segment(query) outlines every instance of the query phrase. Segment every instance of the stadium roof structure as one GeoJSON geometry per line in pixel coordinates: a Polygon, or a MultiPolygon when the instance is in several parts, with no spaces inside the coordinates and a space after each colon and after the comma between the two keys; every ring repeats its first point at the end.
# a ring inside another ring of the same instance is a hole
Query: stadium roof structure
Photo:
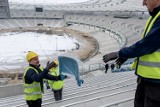
{"type": "Polygon", "coordinates": [[[44,9],[48,7],[53,10],[73,11],[106,11],[147,11],[145,7],[142,6],[142,1],[138,0],[105,0],[80,0],[82,1],[76,0],[33,0],[9,0],[11,10],[12,9],[24,9],[28,8],[32,9],[36,6],[43,6],[44,9]]]}

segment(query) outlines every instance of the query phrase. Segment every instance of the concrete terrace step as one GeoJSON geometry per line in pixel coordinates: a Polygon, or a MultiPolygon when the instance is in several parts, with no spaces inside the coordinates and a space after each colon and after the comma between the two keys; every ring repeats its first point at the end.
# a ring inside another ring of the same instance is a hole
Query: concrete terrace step
{"type": "MultiPolygon", "coordinates": [[[[104,104],[111,103],[113,103],[115,100],[115,102],[120,101],[123,99],[126,99],[126,95],[128,98],[134,96],[135,90],[136,89],[132,89],[130,90],[126,90],[119,92],[114,93],[107,95],[97,97],[91,98],[93,99],[84,100],[77,102],[71,103],[63,106],[59,105],[62,107],[85,107],[83,106],[88,107],[92,107],[90,106],[94,107],[98,107],[104,104]]],[[[48,106],[45,107],[51,107],[52,105],[48,106]]]]}
{"type": "Polygon", "coordinates": [[[125,85],[122,87],[119,86],[119,87],[115,85],[111,87],[108,87],[101,89],[93,91],[87,92],[83,91],[85,92],[81,92],[78,96],[77,94],[74,96],[73,97],[67,96],[67,98],[64,98],[64,100],[57,102],[49,101],[45,102],[44,100],[43,105],[48,105],[46,104],[57,106],[55,105],[59,105],[59,103],[63,105],[65,105],[76,102],[83,100],[81,99],[86,100],[98,97],[99,96],[108,95],[112,93],[119,92],[124,91],[122,90],[135,89],[135,85],[137,84],[134,83],[132,84],[125,85]]]}

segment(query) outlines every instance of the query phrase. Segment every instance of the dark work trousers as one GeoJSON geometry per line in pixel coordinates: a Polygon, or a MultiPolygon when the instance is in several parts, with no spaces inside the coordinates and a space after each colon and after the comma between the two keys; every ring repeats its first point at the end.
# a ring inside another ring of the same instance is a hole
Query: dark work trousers
{"type": "Polygon", "coordinates": [[[28,105],[28,107],[41,107],[42,101],[42,99],[38,99],[34,101],[26,101],[28,105]]]}
{"type": "Polygon", "coordinates": [[[63,88],[59,89],[61,90],[53,90],[52,88],[52,90],[54,94],[55,101],[63,100],[62,99],[62,92],[63,88]]]}
{"type": "Polygon", "coordinates": [[[109,66],[107,63],[105,66],[105,73],[107,73],[109,66]]]}
{"type": "Polygon", "coordinates": [[[157,83],[149,82],[145,80],[145,81],[142,79],[138,79],[138,83],[137,88],[135,95],[134,103],[134,107],[160,107],[160,83],[157,83]]]}

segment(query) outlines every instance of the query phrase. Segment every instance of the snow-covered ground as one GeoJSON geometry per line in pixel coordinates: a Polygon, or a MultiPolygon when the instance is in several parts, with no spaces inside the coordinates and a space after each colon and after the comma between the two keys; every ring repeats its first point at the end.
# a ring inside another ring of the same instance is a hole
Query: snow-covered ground
{"type": "Polygon", "coordinates": [[[78,3],[90,1],[94,1],[92,0],[9,0],[10,3],[19,3],[32,4],[38,4],[36,3],[41,4],[60,4],[73,3],[78,3]]]}
{"type": "Polygon", "coordinates": [[[70,37],[65,34],[62,36],[52,35],[48,35],[44,33],[26,32],[9,32],[11,33],[7,33],[1,34],[0,39],[0,44],[1,42],[0,49],[0,69],[6,66],[5,64],[10,63],[18,63],[23,62],[25,61],[25,57],[28,51],[34,51],[38,53],[40,57],[40,59],[46,59],[46,55],[51,55],[55,53],[56,53],[57,50],[71,50],[77,48],[76,43],[78,43],[75,39],[70,37]]]}

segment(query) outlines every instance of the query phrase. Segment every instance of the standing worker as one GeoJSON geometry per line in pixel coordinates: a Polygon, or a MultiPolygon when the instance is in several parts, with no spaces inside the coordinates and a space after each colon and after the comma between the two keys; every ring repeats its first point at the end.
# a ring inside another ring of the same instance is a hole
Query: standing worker
{"type": "Polygon", "coordinates": [[[120,51],[116,52],[112,52],[107,54],[103,56],[103,59],[105,63],[111,60],[117,59],[116,62],[116,64],[120,66],[122,64],[129,58],[133,58],[137,57],[137,59],[133,64],[136,70],[136,75],[138,76],[137,83],[137,87],[135,95],[134,103],[134,107],[160,107],[160,0],[143,0],[143,5],[145,5],[148,9],[150,16],[147,22],[142,35],[142,39],[131,46],[120,49],[120,51]]]}
{"type": "Polygon", "coordinates": [[[107,73],[109,66],[109,64],[106,64],[105,67],[105,73],[107,73]]]}
{"type": "MultiPolygon", "coordinates": [[[[64,81],[59,79],[59,81],[52,81],[50,80],[48,81],[50,85],[52,88],[52,90],[54,94],[55,101],[63,100],[62,99],[62,93],[64,82],[64,81]]],[[[54,62],[56,66],[51,69],[50,70],[51,75],[56,76],[59,78],[60,78],[60,74],[58,65],[58,61],[56,59],[54,62]]]]}
{"type": "Polygon", "coordinates": [[[42,93],[44,92],[43,87],[43,78],[49,79],[52,80],[58,80],[58,78],[48,74],[49,70],[54,67],[55,67],[55,63],[53,62],[49,63],[48,61],[46,68],[44,70],[40,65],[38,55],[37,53],[31,51],[30,50],[26,56],[26,60],[29,62],[29,66],[26,69],[23,76],[24,86],[24,91],[26,103],[28,104],[28,107],[41,107],[42,99],[42,93]]]}

